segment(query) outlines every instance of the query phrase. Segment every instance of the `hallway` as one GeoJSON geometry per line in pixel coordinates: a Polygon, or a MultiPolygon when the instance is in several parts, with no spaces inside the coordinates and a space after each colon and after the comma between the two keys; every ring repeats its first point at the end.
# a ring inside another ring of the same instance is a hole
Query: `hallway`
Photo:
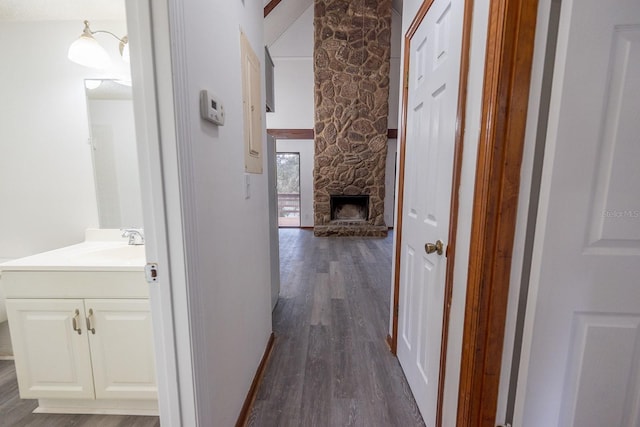
{"type": "Polygon", "coordinates": [[[420,426],[424,425],[397,359],[389,352],[385,339],[388,330],[393,234],[384,239],[352,238],[316,238],[310,230],[280,229],[281,288],[280,298],[273,314],[275,345],[247,425],[254,426],[420,426]]]}

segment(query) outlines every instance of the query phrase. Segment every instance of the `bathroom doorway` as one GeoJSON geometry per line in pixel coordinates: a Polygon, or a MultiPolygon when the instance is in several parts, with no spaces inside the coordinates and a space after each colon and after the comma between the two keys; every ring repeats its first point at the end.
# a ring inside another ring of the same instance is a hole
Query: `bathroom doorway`
{"type": "MultiPolygon", "coordinates": [[[[134,132],[132,93],[142,88],[132,87],[129,60],[140,63],[140,36],[150,36],[140,24],[127,28],[127,7],[124,1],[104,3],[104,7],[76,5],[66,8],[59,1],[36,5],[6,4],[2,6],[3,23],[0,29],[0,50],[11,65],[0,71],[3,97],[0,108],[4,113],[0,122],[0,191],[6,207],[0,216],[0,262],[9,262],[33,255],[81,243],[86,239],[85,230],[91,228],[116,228],[114,240],[120,239],[120,228],[142,227],[142,214],[136,141],[132,133],[125,136],[124,129],[134,132]],[[83,32],[83,19],[91,19],[89,31],[95,32],[95,40],[109,58],[108,65],[94,69],[71,60],[67,53],[83,32]],[[130,58],[118,44],[126,44],[126,35],[137,46],[130,58]],[[21,40],[22,49],[15,49],[14,40],[21,40]],[[106,156],[95,159],[97,151],[106,156]]],[[[47,415],[31,413],[37,402],[12,398],[15,407],[6,407],[11,425],[35,424],[34,417],[41,419],[47,415]]],[[[6,346],[6,317],[0,312],[0,352],[6,379],[14,373],[13,346],[6,346]]],[[[90,315],[73,317],[63,323],[80,338],[88,337],[90,315]]],[[[145,220],[155,252],[166,245],[153,234],[155,224],[145,220]]],[[[70,414],[64,423],[83,425],[81,418],[70,414]]],[[[138,266],[143,288],[151,287],[144,282],[143,261],[138,266]]],[[[11,384],[1,389],[16,391],[13,378],[11,384]]],[[[148,418],[149,425],[159,424],[158,418],[148,418]]],[[[92,418],[92,423],[100,423],[101,415],[92,418]]],[[[56,374],[47,368],[43,375],[56,374]]],[[[130,8],[142,8],[144,1],[130,8]]],[[[155,348],[164,351],[156,339],[155,348]]],[[[12,332],[12,340],[21,336],[12,332]]]]}

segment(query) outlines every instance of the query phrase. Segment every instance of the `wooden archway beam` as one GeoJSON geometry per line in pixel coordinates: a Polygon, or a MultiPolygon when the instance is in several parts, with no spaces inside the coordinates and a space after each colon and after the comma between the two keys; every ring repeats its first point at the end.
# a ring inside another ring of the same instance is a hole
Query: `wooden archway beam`
{"type": "Polygon", "coordinates": [[[266,18],[271,11],[282,1],[280,0],[271,0],[264,8],[264,17],[266,18]]]}

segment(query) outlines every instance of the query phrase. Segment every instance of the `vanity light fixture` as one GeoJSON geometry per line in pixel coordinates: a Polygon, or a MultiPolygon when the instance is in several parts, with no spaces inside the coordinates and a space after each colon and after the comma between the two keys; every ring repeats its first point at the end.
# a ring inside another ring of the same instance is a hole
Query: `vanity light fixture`
{"type": "Polygon", "coordinates": [[[92,31],[87,20],[83,21],[85,26],[81,36],[70,45],[68,52],[68,58],[72,61],[81,65],[92,68],[103,69],[108,67],[111,61],[108,53],[97,41],[93,36],[95,33],[105,33],[111,35],[119,41],[119,50],[123,60],[128,63],[129,61],[129,52],[128,39],[126,35],[121,38],[117,36],[113,33],[105,30],[100,30],[92,31]]]}

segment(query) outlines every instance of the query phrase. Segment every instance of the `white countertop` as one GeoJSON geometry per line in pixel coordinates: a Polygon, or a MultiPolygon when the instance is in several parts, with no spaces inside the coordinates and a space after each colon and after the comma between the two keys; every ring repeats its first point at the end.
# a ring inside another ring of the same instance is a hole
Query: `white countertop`
{"type": "Polygon", "coordinates": [[[126,238],[122,238],[120,230],[101,230],[91,229],[86,232],[85,241],[78,244],[10,261],[0,265],[0,272],[19,271],[143,271],[146,262],[144,245],[128,245],[126,238]]]}

